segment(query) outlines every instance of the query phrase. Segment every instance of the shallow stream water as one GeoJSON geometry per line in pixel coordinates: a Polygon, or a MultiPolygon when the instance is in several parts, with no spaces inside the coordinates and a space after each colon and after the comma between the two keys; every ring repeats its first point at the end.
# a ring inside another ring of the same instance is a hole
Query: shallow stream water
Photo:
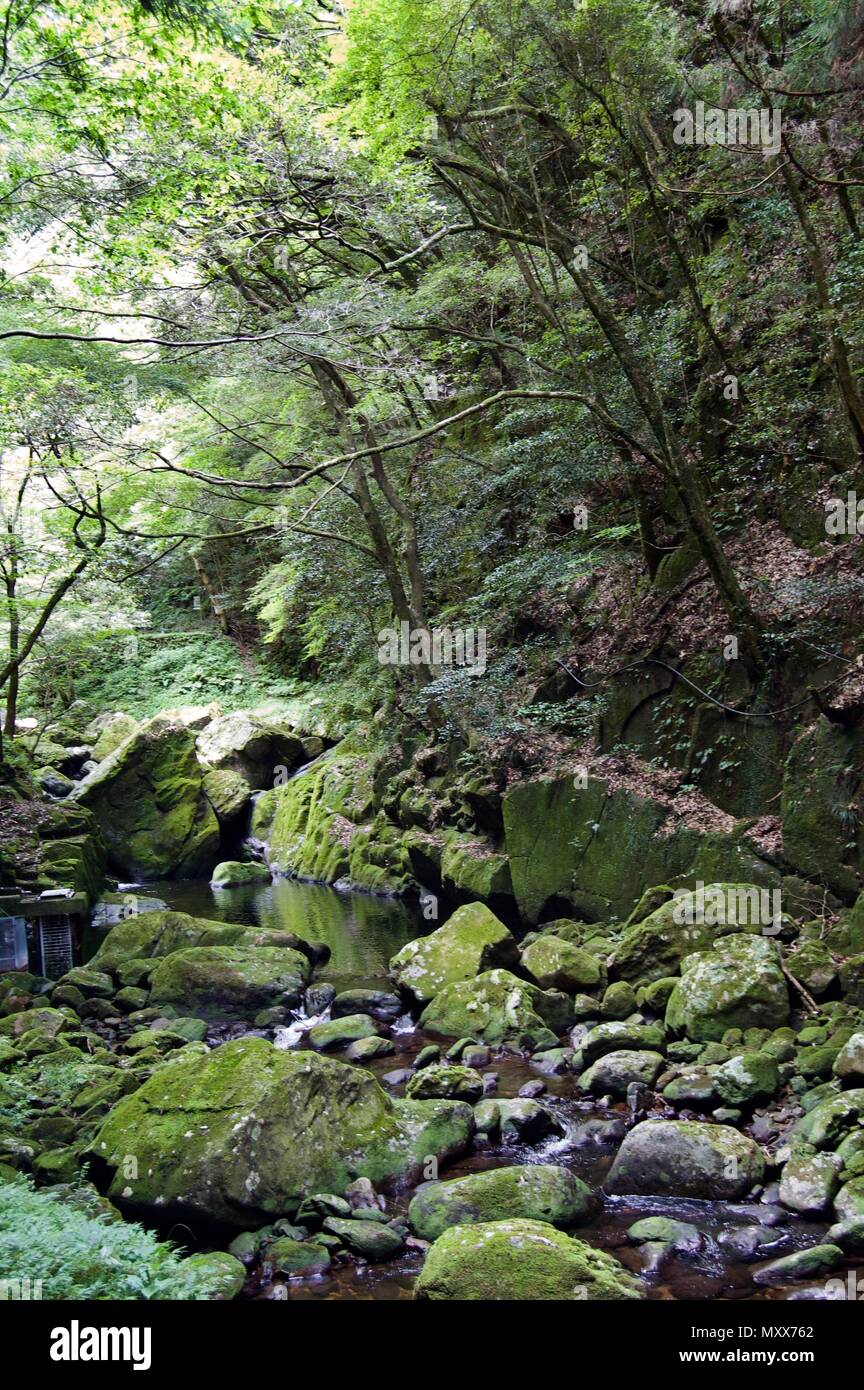
{"type": "MultiPolygon", "coordinates": [[[[340,991],[355,987],[391,988],[387,975],[388,960],[407,942],[436,925],[424,922],[419,910],[399,900],[338,892],[325,887],[282,880],[273,883],[213,891],[207,882],[163,882],[148,885],[147,892],[164,900],[173,909],[211,920],[254,924],[293,932],[307,939],[326,942],[332,953],[326,965],[316,971],[316,980],[330,981],[340,991]]],[[[691,1222],[708,1238],[698,1257],[672,1257],[646,1284],[648,1298],[704,1300],[788,1297],[788,1290],[759,1289],[752,1281],[754,1264],[730,1260],[715,1240],[722,1231],[757,1224],[759,1206],[653,1198],[606,1198],[594,1220],[574,1233],[595,1246],[612,1252],[635,1273],[643,1273],[643,1253],[627,1240],[626,1229],[642,1216],[661,1215],[691,1222]]],[[[567,1133],[536,1147],[481,1147],[448,1166],[441,1176],[453,1177],[509,1164],[552,1162],[568,1168],[596,1188],[602,1183],[629,1122],[626,1107],[578,1098],[572,1075],[541,1077],[548,1090],[542,1099],[566,1124],[567,1133]]],[[[408,1300],[423,1259],[422,1252],[406,1250],[401,1257],[383,1264],[336,1263],[324,1278],[287,1281],[278,1294],[289,1301],[315,1299],[408,1300]]],[[[377,1077],[410,1066],[420,1048],[435,1040],[402,1022],[392,1033],[397,1052],[365,1064],[377,1077]]],[[[514,1097],[522,1085],[540,1075],[527,1058],[494,1054],[488,1069],[498,1075],[497,1097],[514,1097]]],[[[828,1224],[790,1220],[776,1229],[778,1245],[771,1258],[820,1242],[828,1224]]],[[[244,1293],[250,1298],[273,1297],[272,1286],[261,1286],[253,1274],[244,1293]]],[[[249,1031],[239,1024],[213,1029],[213,1042],[249,1031]]],[[[406,1208],[411,1191],[387,1202],[393,1214],[406,1208]]],[[[854,1261],[831,1276],[845,1281],[854,1261]]]]}

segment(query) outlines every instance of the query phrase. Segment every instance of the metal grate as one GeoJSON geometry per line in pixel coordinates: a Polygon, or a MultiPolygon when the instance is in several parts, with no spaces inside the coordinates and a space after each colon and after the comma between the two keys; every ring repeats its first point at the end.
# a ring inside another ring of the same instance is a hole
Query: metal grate
{"type": "Polygon", "coordinates": [[[44,921],[40,924],[40,930],[42,973],[46,978],[56,979],[66,974],[73,966],[72,920],[66,915],[52,920],[44,921]]]}

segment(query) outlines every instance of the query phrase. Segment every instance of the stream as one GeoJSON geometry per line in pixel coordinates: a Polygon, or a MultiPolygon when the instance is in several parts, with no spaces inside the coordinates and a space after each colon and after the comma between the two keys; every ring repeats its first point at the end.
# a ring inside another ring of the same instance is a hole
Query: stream
{"type": "MultiPolygon", "coordinates": [[[[388,960],[405,944],[436,924],[425,923],[418,908],[396,899],[367,896],[289,880],[214,891],[206,881],[169,881],[147,884],[147,893],[162,899],[170,908],[202,918],[285,930],[328,945],[332,954],[325,966],[316,969],[316,981],[330,981],[339,992],[354,987],[393,988],[387,977],[388,960]]],[[[605,1199],[596,1217],[573,1233],[597,1247],[614,1253],[628,1268],[645,1276],[644,1254],[626,1238],[627,1228],[643,1216],[660,1215],[693,1223],[708,1238],[698,1256],[671,1256],[646,1284],[648,1298],[686,1300],[785,1298],[788,1291],[756,1288],[752,1279],[754,1264],[733,1259],[716,1243],[719,1233],[756,1224],[767,1209],[757,1204],[739,1204],[650,1197],[605,1199]]],[[[447,1166],[441,1177],[450,1178],[510,1164],[555,1163],[566,1167],[595,1188],[602,1184],[628,1124],[627,1107],[579,1097],[572,1074],[540,1077],[548,1090],[542,1100],[566,1124],[566,1134],[535,1146],[481,1146],[447,1166]]],[[[325,1276],[261,1285],[253,1273],[243,1295],[248,1298],[410,1300],[414,1280],[424,1262],[422,1252],[408,1249],[395,1259],[381,1264],[335,1263],[325,1276]]],[[[396,1053],[363,1064],[379,1078],[410,1065],[419,1050],[434,1039],[400,1020],[392,1032],[396,1053]]],[[[524,1084],[541,1076],[525,1056],[494,1055],[488,1068],[499,1077],[494,1097],[513,1098],[524,1084]]],[[[808,1222],[784,1212],[776,1229],[778,1244],[772,1258],[818,1242],[830,1222],[808,1222]]],[[[235,1025],[214,1025],[208,1039],[212,1044],[251,1031],[272,1038],[272,1032],[235,1025]]],[[[412,1192],[387,1200],[392,1215],[405,1211],[412,1192]]],[[[832,1275],[844,1281],[855,1260],[832,1275]]],[[[390,1092],[402,1095],[401,1085],[390,1092]]]]}

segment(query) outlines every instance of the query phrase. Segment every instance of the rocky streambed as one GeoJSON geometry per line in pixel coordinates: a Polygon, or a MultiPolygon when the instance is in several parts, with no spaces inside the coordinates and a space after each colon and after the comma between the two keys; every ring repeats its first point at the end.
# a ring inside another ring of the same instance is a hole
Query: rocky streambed
{"type": "Polygon", "coordinates": [[[196,1251],[206,1277],[196,1296],[263,1298],[856,1298],[864,1245],[864,1037],[856,959],[813,949],[790,921],[780,943],[734,918],[712,927],[676,923],[671,890],[656,889],[623,929],[562,919],[518,939],[481,903],[461,907],[436,928],[402,903],[297,883],[259,881],[216,891],[201,883],[158,884],[113,902],[115,922],[88,963],[57,983],[7,975],[0,983],[0,1180],[24,1172],[61,1201],[95,1183],[113,1220],[132,1218],[196,1251]]]}

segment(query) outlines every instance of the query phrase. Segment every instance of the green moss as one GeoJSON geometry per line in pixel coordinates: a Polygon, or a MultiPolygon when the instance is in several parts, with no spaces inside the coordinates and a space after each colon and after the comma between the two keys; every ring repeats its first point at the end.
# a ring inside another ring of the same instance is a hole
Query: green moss
{"type": "Polygon", "coordinates": [[[517,958],[516,942],[511,933],[486,906],[478,903],[465,905],[456,910],[446,923],[431,934],[408,943],[390,962],[390,973],[398,985],[410,991],[419,1002],[427,1002],[444,987],[461,980],[472,978],[493,966],[514,964],[517,958]]]}
{"type": "Polygon", "coordinates": [[[284,948],[224,946],[195,947],[175,952],[164,958],[152,973],[150,983],[150,1004],[158,1006],[170,1004],[184,1012],[207,1018],[253,1017],[260,1010],[276,1003],[290,1003],[296,1007],[303,987],[311,980],[311,968],[307,957],[298,952],[284,948]]]}
{"type": "Polygon", "coordinates": [[[596,1208],[597,1202],[588,1186],[565,1168],[541,1164],[500,1168],[448,1181],[425,1183],[410,1202],[407,1219],[420,1239],[434,1241],[450,1226],[517,1218],[546,1222],[554,1226],[569,1227],[587,1219],[596,1208]]]}
{"type": "Polygon", "coordinates": [[[530,1220],[511,1219],[466,1226],[455,1225],[445,1230],[430,1250],[414,1290],[417,1299],[467,1301],[561,1301],[634,1299],[641,1296],[638,1283],[615,1258],[568,1236],[545,1223],[530,1220]]]}
{"type": "Polygon", "coordinates": [[[421,1025],[428,1031],[444,1036],[461,1037],[465,1036],[494,1045],[505,1044],[536,1050],[541,1046],[555,1046],[558,1034],[572,1022],[572,1004],[561,994],[543,991],[502,969],[495,969],[481,974],[474,979],[456,982],[443,988],[427,1006],[421,1017],[421,1025]]]}

